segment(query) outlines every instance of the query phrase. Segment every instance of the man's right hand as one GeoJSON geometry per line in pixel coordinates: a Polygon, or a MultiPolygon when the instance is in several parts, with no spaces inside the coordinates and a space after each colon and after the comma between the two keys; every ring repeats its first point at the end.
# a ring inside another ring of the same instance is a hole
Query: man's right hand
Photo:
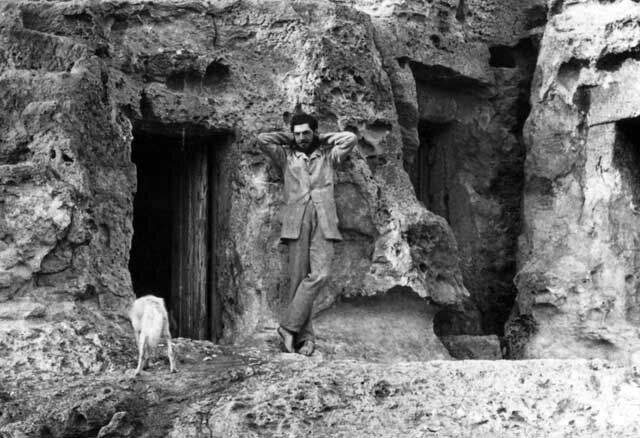
{"type": "Polygon", "coordinates": [[[264,153],[268,155],[277,166],[283,169],[286,163],[286,154],[283,146],[290,147],[294,141],[292,134],[280,131],[275,131],[273,132],[261,133],[256,136],[256,144],[264,153]]]}

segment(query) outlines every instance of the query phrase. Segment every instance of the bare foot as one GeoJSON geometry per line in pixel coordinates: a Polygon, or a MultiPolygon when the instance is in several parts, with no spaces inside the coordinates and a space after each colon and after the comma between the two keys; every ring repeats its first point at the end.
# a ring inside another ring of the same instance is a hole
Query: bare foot
{"type": "Polygon", "coordinates": [[[282,340],[284,347],[287,352],[292,353],[294,352],[294,334],[282,327],[278,327],[277,331],[282,340]]]}
{"type": "Polygon", "coordinates": [[[307,356],[311,356],[313,353],[315,349],[315,345],[313,341],[306,340],[303,344],[298,351],[298,353],[307,356]]]}
{"type": "Polygon", "coordinates": [[[143,370],[131,369],[125,372],[126,377],[133,379],[138,377],[139,376],[143,376],[148,374],[148,372],[143,370]]]}

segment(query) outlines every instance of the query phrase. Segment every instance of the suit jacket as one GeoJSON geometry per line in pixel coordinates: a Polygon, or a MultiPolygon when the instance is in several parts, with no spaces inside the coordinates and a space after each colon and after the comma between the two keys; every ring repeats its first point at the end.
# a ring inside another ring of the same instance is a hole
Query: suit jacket
{"type": "Polygon", "coordinates": [[[260,133],[257,138],[257,144],[273,161],[284,173],[284,206],[282,212],[282,222],[281,239],[298,239],[305,209],[308,202],[313,202],[317,213],[319,225],[325,238],[331,240],[343,240],[338,228],[338,221],[334,196],[334,179],[335,175],[334,166],[342,160],[353,148],[357,143],[357,137],[352,132],[340,132],[323,134],[319,136],[319,147],[309,155],[294,148],[293,135],[284,132],[260,133]]]}

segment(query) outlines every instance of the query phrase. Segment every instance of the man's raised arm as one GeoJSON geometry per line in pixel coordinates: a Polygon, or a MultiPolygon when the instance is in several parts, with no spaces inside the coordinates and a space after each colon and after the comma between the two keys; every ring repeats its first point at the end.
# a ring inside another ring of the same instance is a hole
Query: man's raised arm
{"type": "Polygon", "coordinates": [[[331,158],[336,162],[341,162],[344,157],[355,147],[358,141],[357,137],[354,133],[347,131],[340,132],[326,133],[319,136],[320,141],[331,146],[331,158]]]}
{"type": "Polygon", "coordinates": [[[256,140],[256,145],[271,158],[274,163],[282,169],[286,164],[286,155],[282,145],[291,145],[293,142],[293,136],[288,133],[277,131],[275,132],[271,132],[258,134],[256,140]]]}

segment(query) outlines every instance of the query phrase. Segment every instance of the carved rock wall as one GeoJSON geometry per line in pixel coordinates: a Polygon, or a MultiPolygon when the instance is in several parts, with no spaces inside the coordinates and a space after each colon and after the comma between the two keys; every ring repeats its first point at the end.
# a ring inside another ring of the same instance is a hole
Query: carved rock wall
{"type": "Polygon", "coordinates": [[[519,272],[516,278],[518,308],[507,330],[512,350],[523,357],[599,357],[620,360],[639,348],[638,271],[639,228],[638,223],[638,118],[640,114],[637,49],[640,43],[638,28],[639,4],[629,1],[607,2],[580,1],[571,3],[555,2],[543,40],[532,92],[532,111],[525,128],[527,147],[524,211],[525,225],[519,249],[519,272]]]}
{"type": "Polygon", "coordinates": [[[338,172],[337,195],[345,241],[337,246],[333,280],[317,309],[327,308],[338,296],[377,295],[399,285],[441,307],[460,310],[468,294],[462,282],[454,236],[444,220],[419,205],[401,161],[403,148],[391,81],[386,73],[369,15],[353,8],[329,2],[124,2],[40,2],[16,1],[3,4],[0,11],[0,134],[2,233],[0,251],[3,340],[9,352],[41,325],[52,325],[84,314],[91,322],[81,330],[84,336],[99,331],[103,320],[89,315],[106,315],[118,324],[134,296],[128,265],[133,232],[133,201],[137,184],[131,149],[138,133],[175,139],[178,147],[188,148],[191,140],[210,135],[224,135],[230,142],[219,146],[221,176],[225,181],[226,221],[222,226],[219,284],[224,310],[225,337],[233,339],[274,323],[287,287],[284,274],[285,250],[278,242],[281,181],[265,157],[257,153],[252,142],[257,131],[284,128],[283,116],[297,105],[320,116],[321,130],[355,129],[361,138],[359,148],[338,172]]]}
{"type": "Polygon", "coordinates": [[[529,91],[540,38],[546,18],[546,4],[541,1],[503,1],[375,2],[357,1],[358,8],[372,15],[385,67],[391,79],[403,143],[403,163],[412,180],[418,198],[431,211],[445,218],[453,230],[458,246],[464,282],[472,297],[464,315],[440,312],[435,329],[441,334],[475,333],[501,333],[516,294],[512,281],[516,268],[517,239],[520,232],[524,149],[521,131],[529,109],[529,91]]]}

